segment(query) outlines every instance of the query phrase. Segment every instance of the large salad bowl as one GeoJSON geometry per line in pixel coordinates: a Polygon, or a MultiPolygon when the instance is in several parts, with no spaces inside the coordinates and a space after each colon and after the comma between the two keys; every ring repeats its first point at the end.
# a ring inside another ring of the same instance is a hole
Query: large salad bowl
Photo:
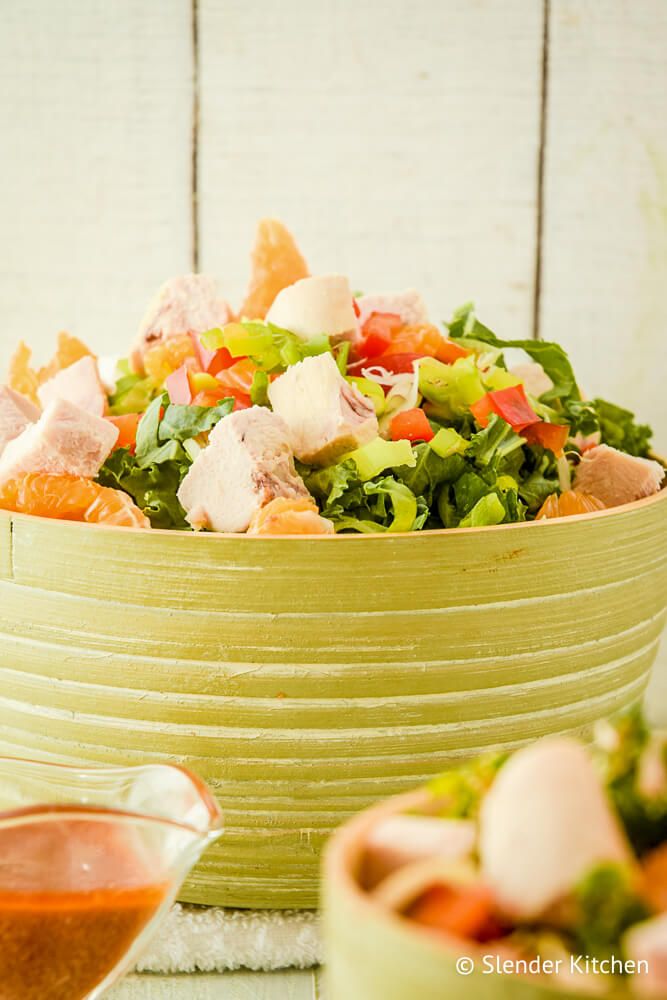
{"type": "Polygon", "coordinates": [[[453,761],[492,746],[511,747],[550,732],[584,732],[593,721],[641,699],[664,625],[667,600],[667,490],[654,497],[597,514],[505,526],[391,535],[271,538],[123,529],[56,521],[0,512],[0,753],[68,763],[142,764],[159,760],[187,765],[207,781],[218,797],[227,821],[225,835],[194,873],[182,894],[186,901],[248,907],[314,906],[318,892],[318,855],[332,828],[374,801],[412,788],[453,761]]]}

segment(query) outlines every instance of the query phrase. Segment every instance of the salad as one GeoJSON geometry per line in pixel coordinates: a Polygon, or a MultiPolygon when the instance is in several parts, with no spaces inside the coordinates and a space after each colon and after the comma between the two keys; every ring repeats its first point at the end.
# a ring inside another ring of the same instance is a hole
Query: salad
{"type": "Polygon", "coordinates": [[[210,277],[193,273],[167,281],[151,304],[124,359],[98,359],[76,338],[61,333],[55,358],[43,369],[33,369],[30,349],[21,343],[12,360],[7,384],[0,388],[0,508],[43,516],[128,526],[275,534],[377,533],[492,525],[591,512],[647,497],[660,490],[666,469],[650,455],[650,427],[636,423],[632,412],[599,398],[584,399],[565,351],[555,344],[531,340],[500,340],[466,304],[440,330],[430,319],[421,296],[414,290],[390,294],[354,294],[346,276],[311,275],[289,232],[275,220],[259,224],[248,297],[235,313],[210,277]]]}
{"type": "Polygon", "coordinates": [[[386,814],[368,829],[360,857],[358,884],[376,903],[455,952],[475,956],[485,971],[545,976],[552,987],[603,993],[623,983],[636,995],[667,996],[667,736],[649,732],[637,710],[614,722],[599,724],[592,748],[568,737],[548,737],[511,755],[488,757],[441,776],[426,789],[418,811],[386,814]]]}

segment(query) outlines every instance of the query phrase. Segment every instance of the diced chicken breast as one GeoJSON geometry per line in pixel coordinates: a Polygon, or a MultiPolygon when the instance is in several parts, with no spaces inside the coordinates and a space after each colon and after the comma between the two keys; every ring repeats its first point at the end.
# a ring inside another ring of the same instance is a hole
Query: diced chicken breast
{"type": "Polygon", "coordinates": [[[475,825],[472,821],[457,819],[444,819],[432,816],[406,815],[396,815],[384,819],[372,829],[367,839],[363,867],[363,880],[365,885],[372,887],[394,871],[411,863],[433,857],[453,861],[470,855],[474,848],[476,837],[475,825]]]}
{"type": "Polygon", "coordinates": [[[304,360],[288,368],[285,373],[271,383],[268,393],[273,410],[284,420],[289,430],[293,451],[297,458],[307,464],[328,465],[341,455],[369,442],[378,435],[378,422],[372,402],[342,376],[331,353],[324,353],[304,360]]]}
{"type": "Polygon", "coordinates": [[[67,474],[89,478],[95,477],[117,441],[119,430],[111,423],[63,399],[56,399],[46,407],[40,419],[7,445],[0,459],[0,485],[24,474],[38,472],[56,474],[67,474]]]}
{"type": "Polygon", "coordinates": [[[33,423],[39,419],[40,413],[39,409],[25,397],[7,386],[0,386],[0,457],[8,443],[16,438],[33,423]]]}
{"type": "Polygon", "coordinates": [[[526,362],[528,363],[514,365],[510,369],[511,373],[522,380],[526,392],[537,398],[554,387],[554,383],[546,373],[542,365],[537,362],[526,362]]]}
{"type": "Polygon", "coordinates": [[[91,356],[86,356],[62,370],[38,388],[38,396],[43,407],[57,399],[64,399],[100,417],[104,415],[107,407],[107,398],[101,380],[96,359],[91,356]]]}
{"type": "Polygon", "coordinates": [[[214,328],[223,326],[232,320],[232,311],[228,303],[219,296],[217,284],[212,277],[201,274],[188,274],[175,277],[165,283],[151,302],[140,325],[132,354],[133,364],[139,369],[144,351],[159,342],[181,334],[200,334],[214,328]]]}
{"type": "Polygon", "coordinates": [[[503,766],[486,796],[480,814],[479,847],[482,876],[493,890],[500,905],[511,919],[536,919],[568,896],[575,885],[592,867],[603,862],[632,863],[632,854],[586,749],[574,739],[548,738],[519,751],[503,766]]]}
{"type": "Polygon", "coordinates": [[[605,444],[601,444],[586,450],[575,472],[574,484],[577,490],[592,494],[609,507],[631,502],[657,493],[666,471],[658,461],[631,456],[605,444]]]}
{"type": "Polygon", "coordinates": [[[667,995],[667,913],[663,913],[633,927],[624,935],[623,948],[625,957],[633,961],[646,963],[641,968],[637,968],[630,981],[633,995],[661,998],[667,995]]]}
{"type": "Polygon", "coordinates": [[[409,289],[402,292],[394,293],[364,295],[357,298],[357,305],[360,311],[359,322],[362,326],[373,312],[388,313],[398,315],[405,324],[414,325],[428,322],[428,313],[424,302],[418,291],[414,289],[409,289]]]}
{"type": "Polygon", "coordinates": [[[192,526],[224,532],[245,532],[257,511],[276,497],[297,498],[310,496],[307,489],[295,470],[288,429],[281,418],[264,407],[254,407],[234,412],[223,418],[211,433],[208,446],[198,455],[180,487],[178,497],[192,526]]]}
{"type": "Polygon", "coordinates": [[[305,340],[325,334],[336,339],[352,338],[356,335],[358,324],[353,305],[353,298],[348,279],[341,275],[334,274],[303,278],[279,292],[266,316],[266,321],[288,330],[305,340]]]}

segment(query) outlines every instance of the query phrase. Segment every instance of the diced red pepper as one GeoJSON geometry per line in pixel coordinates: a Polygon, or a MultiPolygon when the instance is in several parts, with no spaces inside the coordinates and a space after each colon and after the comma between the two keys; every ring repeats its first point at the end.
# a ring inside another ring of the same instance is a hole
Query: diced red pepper
{"type": "Polygon", "coordinates": [[[361,315],[361,311],[359,306],[355,298],[353,296],[352,303],[355,314],[357,318],[361,315]]]}
{"type": "Polygon", "coordinates": [[[106,418],[110,422],[119,430],[119,436],[116,443],[115,448],[124,448],[133,449],[136,444],[136,436],[137,430],[142,414],[135,413],[116,416],[110,416],[106,418]]]}
{"type": "Polygon", "coordinates": [[[357,353],[361,356],[372,358],[383,354],[395,335],[405,325],[397,314],[373,312],[362,326],[362,341],[357,348],[357,353]]]}
{"type": "Polygon", "coordinates": [[[526,396],[523,385],[517,385],[488,393],[470,407],[474,417],[481,426],[485,427],[488,423],[491,412],[495,413],[507,422],[515,431],[520,432],[529,425],[539,422],[539,418],[532,408],[526,396]]]}
{"type": "Polygon", "coordinates": [[[473,885],[466,887],[456,887],[438,884],[425,891],[409,909],[406,915],[416,922],[433,930],[457,937],[480,941],[488,940],[500,930],[493,911],[493,898],[490,890],[484,885],[473,885]]]}
{"type": "Polygon", "coordinates": [[[189,379],[189,373],[186,364],[183,364],[175,371],[167,377],[164,384],[172,404],[189,405],[192,399],[192,391],[189,379]]]}
{"type": "Polygon", "coordinates": [[[384,354],[370,361],[365,360],[361,363],[361,367],[371,367],[380,366],[390,373],[394,374],[407,373],[412,373],[414,361],[418,360],[425,355],[414,353],[398,353],[396,354],[384,354]]]}
{"type": "Polygon", "coordinates": [[[231,367],[241,359],[233,357],[227,349],[223,347],[216,351],[206,371],[210,374],[217,375],[222,371],[231,367]]]}
{"type": "Polygon", "coordinates": [[[566,442],[569,435],[569,426],[553,424],[543,421],[538,422],[527,426],[521,431],[521,435],[526,439],[529,444],[538,444],[558,455],[562,454],[566,442]]]}
{"type": "Polygon", "coordinates": [[[430,441],[434,436],[434,432],[423,410],[419,408],[414,408],[397,414],[392,420],[390,427],[391,437],[394,441],[405,439],[412,441],[430,441]]]}
{"type": "Polygon", "coordinates": [[[487,426],[491,415],[494,411],[490,397],[491,393],[488,393],[470,406],[470,410],[476,421],[483,428],[487,426]]]}

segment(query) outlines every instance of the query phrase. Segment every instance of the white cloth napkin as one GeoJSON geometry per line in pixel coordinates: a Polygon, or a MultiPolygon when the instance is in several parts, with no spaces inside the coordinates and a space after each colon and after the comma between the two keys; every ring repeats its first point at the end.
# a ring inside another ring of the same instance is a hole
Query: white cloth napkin
{"type": "Polygon", "coordinates": [[[204,972],[219,972],[243,968],[259,971],[269,971],[288,968],[306,969],[320,964],[322,958],[318,916],[314,911],[251,911],[201,907],[176,904],[166,918],[153,942],[137,966],[137,971],[166,974],[204,972]]]}

